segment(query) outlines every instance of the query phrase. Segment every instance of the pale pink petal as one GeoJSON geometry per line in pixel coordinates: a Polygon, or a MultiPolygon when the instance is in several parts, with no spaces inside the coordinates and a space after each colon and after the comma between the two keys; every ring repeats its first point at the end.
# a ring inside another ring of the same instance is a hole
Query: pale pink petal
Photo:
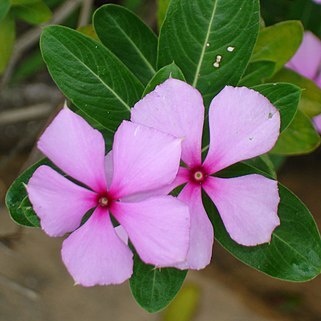
{"type": "Polygon", "coordinates": [[[315,82],[317,85],[318,86],[321,88],[321,63],[320,66],[320,71],[318,76],[316,77],[315,82]]]}
{"type": "Polygon", "coordinates": [[[321,133],[321,115],[319,115],[313,118],[313,122],[315,129],[319,132],[317,133],[321,133]]]}
{"type": "Polygon", "coordinates": [[[206,192],[212,200],[217,208],[227,231],[233,240],[242,245],[249,246],[253,246],[264,243],[270,242],[273,230],[281,223],[277,214],[278,206],[280,200],[278,192],[277,182],[256,174],[239,177],[229,178],[208,177],[203,186],[206,192]]]}
{"type": "Polygon", "coordinates": [[[210,106],[209,115],[210,137],[210,147],[204,165],[210,173],[216,172],[233,164],[268,152],[275,144],[279,135],[280,125],[280,115],[278,110],[261,94],[245,87],[236,87],[226,86],[213,100],[210,106]]]}
{"type": "Polygon", "coordinates": [[[154,265],[160,267],[174,266],[176,264],[185,260],[187,252],[189,240],[189,235],[190,217],[188,207],[182,202],[171,196],[159,196],[135,203],[116,202],[111,209],[113,214],[126,231],[130,240],[141,258],[145,263],[154,265]]]}
{"type": "Polygon", "coordinates": [[[106,183],[104,169],[105,145],[103,137],[100,132],[94,129],[82,118],[65,107],[55,118],[42,135],[38,143],[38,148],[54,163],[67,174],[80,182],[85,184],[97,192],[101,192],[106,191],[106,183]]]}
{"type": "Polygon", "coordinates": [[[112,181],[113,173],[113,160],[112,151],[109,151],[105,157],[105,173],[107,184],[107,188],[110,188],[110,185],[112,181]]]}
{"type": "Polygon", "coordinates": [[[115,227],[115,231],[118,237],[127,245],[128,243],[128,235],[125,230],[120,224],[119,226],[115,227]]]}
{"type": "Polygon", "coordinates": [[[116,198],[121,198],[125,196],[158,188],[170,183],[175,179],[179,166],[181,151],[181,140],[148,127],[124,121],[119,127],[115,134],[113,148],[113,165],[114,169],[113,176],[113,180],[110,189],[111,194],[116,198]]]}
{"type": "Polygon", "coordinates": [[[144,200],[153,196],[157,196],[166,195],[173,191],[176,188],[186,183],[189,179],[189,177],[190,173],[188,169],[181,167],[180,167],[178,171],[178,173],[174,181],[170,184],[168,184],[157,189],[150,190],[150,191],[133,194],[129,196],[122,198],[122,201],[127,202],[136,202],[144,200]]]}
{"type": "Polygon", "coordinates": [[[62,259],[68,270],[74,279],[76,284],[87,286],[116,284],[120,284],[132,276],[133,262],[133,255],[131,251],[117,235],[111,221],[107,210],[98,207],[89,219],[84,225],[74,232],[63,242],[62,253],[62,259]]]}
{"type": "Polygon", "coordinates": [[[176,267],[180,269],[195,269],[197,270],[202,269],[208,265],[211,260],[214,237],[213,228],[211,223],[205,211],[202,202],[201,185],[187,184],[179,195],[179,199],[189,205],[191,218],[190,235],[190,243],[187,258],[184,262],[177,265],[176,267]]]}
{"type": "Polygon", "coordinates": [[[321,40],[316,37],[311,31],[306,31],[304,34],[303,40],[299,48],[296,53],[286,66],[291,69],[304,76],[313,80],[314,80],[317,75],[317,73],[321,64],[321,40]]]}
{"type": "Polygon", "coordinates": [[[202,96],[196,89],[184,82],[176,79],[168,79],[162,84],[156,87],[154,91],[147,95],[134,106],[131,113],[131,121],[154,128],[170,134],[174,136],[183,138],[182,149],[182,159],[189,167],[198,166],[201,162],[201,145],[204,117],[204,109],[202,96]]]}
{"type": "Polygon", "coordinates": [[[83,217],[90,209],[96,206],[96,194],[88,190],[73,183],[58,173],[48,166],[40,166],[34,173],[28,182],[27,189],[28,195],[34,210],[41,220],[41,227],[49,236],[61,236],[76,229],[80,224],[83,217]]]}

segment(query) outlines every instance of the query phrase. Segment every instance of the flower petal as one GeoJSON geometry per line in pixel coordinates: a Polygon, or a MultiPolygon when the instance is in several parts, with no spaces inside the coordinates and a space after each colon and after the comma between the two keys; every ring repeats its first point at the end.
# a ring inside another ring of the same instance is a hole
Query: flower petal
{"type": "Polygon", "coordinates": [[[135,203],[118,202],[113,204],[111,210],[118,221],[124,228],[139,255],[144,262],[148,264],[152,264],[161,267],[173,266],[176,264],[185,260],[187,252],[189,240],[189,235],[190,217],[188,207],[182,202],[171,196],[159,196],[135,203]]]}
{"type": "Polygon", "coordinates": [[[317,37],[311,32],[308,31],[304,33],[303,40],[299,48],[293,58],[288,62],[287,67],[310,79],[315,80],[316,77],[321,64],[321,40],[317,37]]]}
{"type": "Polygon", "coordinates": [[[122,201],[127,202],[136,202],[144,200],[153,196],[157,196],[166,195],[168,194],[176,188],[186,183],[189,179],[189,174],[190,172],[186,168],[180,167],[178,171],[177,175],[174,181],[170,184],[165,185],[157,189],[150,190],[150,191],[133,194],[127,197],[122,198],[122,201]]]}
{"type": "Polygon", "coordinates": [[[208,154],[204,163],[210,173],[216,172],[237,162],[260,155],[270,150],[276,142],[279,135],[280,125],[280,115],[278,110],[271,104],[267,98],[255,91],[244,87],[235,88],[227,85],[212,101],[209,112],[210,140],[210,145],[208,154]]]}
{"type": "Polygon", "coordinates": [[[130,278],[133,268],[133,255],[131,251],[117,235],[111,221],[107,210],[98,207],[89,219],[84,225],[74,232],[63,242],[62,253],[62,258],[65,265],[77,284],[85,286],[119,284],[130,278]]]}
{"type": "Polygon", "coordinates": [[[313,123],[315,128],[318,132],[319,133],[321,133],[321,114],[319,115],[314,117],[313,119],[313,123]]]}
{"type": "Polygon", "coordinates": [[[104,169],[105,145],[104,140],[100,132],[94,129],[82,118],[65,107],[56,117],[43,134],[38,143],[38,148],[54,163],[67,174],[80,182],[85,184],[97,192],[102,192],[106,191],[106,183],[104,169]]]}
{"type": "Polygon", "coordinates": [[[111,194],[116,198],[121,198],[125,196],[158,188],[171,183],[175,178],[178,171],[181,152],[181,140],[148,127],[124,121],[115,133],[113,148],[113,167],[114,165],[113,180],[110,189],[111,194]]]}
{"type": "Polygon", "coordinates": [[[277,182],[256,174],[226,179],[215,177],[208,177],[203,187],[216,206],[227,231],[232,239],[242,245],[253,246],[271,241],[272,231],[281,223],[277,214],[280,199],[278,192],[277,182]]]}
{"type": "Polygon", "coordinates": [[[214,239],[213,227],[205,211],[202,203],[201,186],[192,184],[191,183],[186,185],[178,197],[180,200],[189,205],[191,218],[190,235],[190,243],[187,258],[184,263],[179,263],[176,267],[180,269],[194,269],[198,270],[206,267],[210,263],[212,255],[212,250],[214,239]]]}
{"type": "Polygon", "coordinates": [[[201,161],[201,145],[204,117],[204,109],[202,96],[196,89],[184,82],[176,79],[168,79],[162,84],[157,86],[155,90],[147,95],[134,106],[131,113],[131,119],[133,122],[148,126],[170,134],[176,137],[184,138],[182,145],[182,159],[187,165],[191,167],[200,165],[201,161]]]}
{"type": "Polygon", "coordinates": [[[96,194],[88,190],[73,183],[58,173],[48,166],[40,166],[34,173],[28,183],[27,187],[28,195],[34,210],[41,220],[41,227],[49,236],[61,236],[76,229],[80,224],[83,216],[92,208],[96,206],[96,194]]]}

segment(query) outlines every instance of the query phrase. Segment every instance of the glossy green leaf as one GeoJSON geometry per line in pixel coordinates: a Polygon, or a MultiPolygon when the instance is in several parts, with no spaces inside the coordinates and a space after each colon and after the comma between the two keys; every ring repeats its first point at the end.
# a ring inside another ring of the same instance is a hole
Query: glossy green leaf
{"type": "Polygon", "coordinates": [[[159,31],[165,19],[167,11],[170,1],[171,0],[157,0],[157,22],[159,31]]]}
{"type": "Polygon", "coordinates": [[[244,161],[243,162],[243,163],[255,168],[258,169],[274,179],[278,178],[277,177],[274,165],[271,160],[268,154],[265,154],[260,156],[244,161]]]}
{"type": "Polygon", "coordinates": [[[272,104],[280,111],[281,119],[281,126],[280,130],[281,132],[287,128],[293,120],[297,110],[300,99],[301,93],[301,89],[298,87],[291,84],[283,83],[275,83],[271,84],[264,84],[252,87],[257,91],[269,99],[272,104]]]}
{"type": "Polygon", "coordinates": [[[2,74],[6,67],[10,59],[13,50],[15,38],[15,23],[13,18],[11,14],[9,13],[0,23],[0,43],[2,44],[0,47],[0,74],[2,74]]]}
{"type": "Polygon", "coordinates": [[[158,58],[158,66],[162,67],[174,61],[183,72],[188,83],[199,89],[202,94],[206,105],[208,105],[212,98],[226,85],[236,85],[245,71],[257,37],[259,26],[259,5],[257,0],[206,0],[202,1],[190,0],[171,0],[166,17],[160,32],[158,58]]]}
{"type": "Polygon", "coordinates": [[[299,109],[303,112],[309,117],[312,117],[321,114],[321,89],[311,80],[304,77],[289,69],[283,68],[275,75],[273,77],[270,81],[280,81],[292,83],[303,89],[302,93],[302,97],[299,104],[299,109]]]}
{"type": "Polygon", "coordinates": [[[51,26],[44,29],[40,43],[43,56],[52,77],[58,86],[68,99],[92,118],[110,131],[114,131],[123,119],[128,119],[130,115],[130,109],[140,98],[144,89],[143,85],[137,79],[117,57],[101,44],[86,36],[78,32],[68,28],[60,26],[51,26]]]}
{"type": "Polygon", "coordinates": [[[260,84],[266,79],[272,76],[273,73],[275,68],[275,63],[271,61],[256,61],[258,62],[253,62],[249,64],[243,76],[238,85],[239,86],[244,86],[249,87],[260,84]]]}
{"type": "Polygon", "coordinates": [[[173,268],[164,268],[160,269],[150,265],[144,264],[136,254],[134,260],[134,271],[130,281],[130,285],[132,293],[139,305],[149,312],[156,312],[166,307],[173,299],[181,287],[186,276],[187,272],[173,268]]]}
{"type": "Polygon", "coordinates": [[[303,35],[303,27],[300,21],[285,21],[265,28],[260,31],[258,39],[252,56],[251,61],[258,61],[265,60],[274,61],[276,64],[275,71],[279,70],[295,53],[299,47],[302,41],[303,35]]]}
{"type": "Polygon", "coordinates": [[[177,65],[173,63],[160,69],[154,76],[150,81],[146,87],[144,92],[143,95],[144,96],[154,90],[156,86],[162,83],[168,79],[171,78],[179,79],[185,81],[184,75],[177,65]]]}
{"type": "MultiPolygon", "coordinates": [[[[276,278],[291,281],[307,281],[317,276],[321,271],[321,242],[320,235],[315,222],[307,208],[296,196],[279,183],[279,193],[281,200],[279,206],[278,213],[281,223],[273,233],[271,242],[263,245],[252,247],[241,246],[232,240],[229,236],[212,201],[204,194],[203,199],[205,207],[215,228],[215,236],[218,242],[233,255],[241,261],[250,266],[264,273],[276,278]]],[[[219,173],[221,177],[232,177],[256,173],[261,174],[263,173],[243,164],[237,164],[219,173]]]]}
{"type": "Polygon", "coordinates": [[[0,24],[1,22],[5,17],[9,11],[10,5],[10,1],[8,0],[1,0],[0,3],[0,24]]]}
{"type": "Polygon", "coordinates": [[[28,197],[26,196],[22,202],[21,204],[21,208],[26,219],[31,223],[33,227],[40,227],[40,220],[34,211],[31,203],[28,197]]]}
{"type": "Polygon", "coordinates": [[[45,3],[41,1],[39,1],[39,2],[17,6],[12,9],[12,12],[15,17],[24,21],[31,24],[37,25],[46,22],[50,19],[52,15],[51,11],[45,3]]]}
{"type": "Polygon", "coordinates": [[[293,121],[290,125],[280,136],[275,146],[270,153],[273,153],[283,155],[296,155],[305,154],[310,152],[317,148],[320,144],[320,136],[316,131],[309,118],[300,111],[298,111],[293,121]]]}
{"type": "Polygon", "coordinates": [[[116,55],[141,81],[145,86],[156,72],[157,42],[157,37],[149,27],[133,13],[127,9],[120,6],[109,4],[101,7],[94,13],[94,27],[98,36],[102,43],[116,55]]]}
{"type": "Polygon", "coordinates": [[[43,159],[32,166],[23,172],[12,184],[7,192],[5,201],[11,217],[14,221],[20,225],[27,226],[31,227],[38,226],[35,217],[36,215],[32,209],[30,209],[30,203],[28,199],[27,192],[25,186],[26,185],[36,169],[42,165],[48,165],[52,166],[52,163],[47,159],[43,159]]]}

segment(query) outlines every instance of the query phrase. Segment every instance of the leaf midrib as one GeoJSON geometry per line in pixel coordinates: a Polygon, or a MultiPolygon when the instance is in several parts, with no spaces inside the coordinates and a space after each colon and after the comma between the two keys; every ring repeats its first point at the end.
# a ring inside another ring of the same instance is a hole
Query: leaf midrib
{"type": "MultiPolygon", "coordinates": [[[[101,78],[92,70],[81,60],[73,53],[57,38],[53,35],[52,35],[56,41],[62,45],[68,53],[78,61],[86,69],[97,79],[119,100],[126,108],[129,111],[131,111],[131,109],[129,105],[106,83],[104,82],[102,78],[101,78]]],[[[103,49],[107,51],[107,49],[105,48],[103,49]]]]}
{"type": "Polygon", "coordinates": [[[125,37],[132,45],[137,52],[138,54],[142,59],[151,72],[154,74],[156,73],[156,71],[149,61],[147,59],[142,53],[138,47],[137,46],[135,42],[125,33],[121,27],[117,22],[112,16],[110,16],[111,20],[115,23],[115,25],[125,37]]]}
{"type": "Polygon", "coordinates": [[[194,76],[193,87],[196,88],[198,82],[199,76],[198,78],[203,61],[206,49],[210,34],[210,31],[212,27],[217,7],[217,4],[219,0],[215,0],[212,14],[208,27],[207,32],[204,43],[203,44],[201,55],[198,63],[196,71],[194,76]]]}

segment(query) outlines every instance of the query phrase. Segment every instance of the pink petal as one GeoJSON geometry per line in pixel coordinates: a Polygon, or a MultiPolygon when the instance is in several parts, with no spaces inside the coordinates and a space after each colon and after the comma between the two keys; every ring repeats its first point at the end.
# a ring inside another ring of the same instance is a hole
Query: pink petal
{"type": "Polygon", "coordinates": [[[107,187],[110,188],[110,185],[112,181],[113,173],[113,160],[112,151],[109,151],[105,157],[105,175],[107,183],[107,187]]]}
{"type": "Polygon", "coordinates": [[[279,135],[280,123],[280,115],[277,109],[271,104],[267,98],[255,91],[244,87],[235,88],[227,85],[213,100],[210,106],[209,115],[210,137],[210,144],[209,151],[204,164],[210,173],[216,172],[231,165],[240,161],[255,157],[269,151],[275,144],[279,135]]]}
{"type": "Polygon", "coordinates": [[[34,173],[28,183],[27,189],[29,198],[37,215],[41,220],[41,227],[49,236],[61,236],[76,229],[80,224],[83,216],[92,208],[96,206],[96,194],[88,190],[73,183],[58,173],[48,166],[40,166],[34,173]]]}
{"type": "Polygon", "coordinates": [[[131,121],[144,125],[149,126],[170,134],[176,137],[180,137],[184,139],[182,145],[182,159],[187,165],[191,167],[200,165],[201,161],[201,145],[204,116],[204,109],[202,96],[196,89],[182,81],[175,79],[168,79],[162,84],[156,87],[154,91],[147,95],[140,101],[136,104],[132,110],[131,117],[131,121]]]}
{"type": "Polygon", "coordinates": [[[122,198],[122,201],[127,202],[136,202],[144,200],[153,196],[157,196],[166,195],[173,191],[176,188],[188,182],[189,178],[189,174],[190,172],[186,168],[180,167],[178,171],[177,175],[173,182],[170,184],[165,185],[157,189],[150,190],[150,191],[133,194],[127,197],[122,198]]]}
{"type": "Polygon", "coordinates": [[[41,137],[38,143],[38,148],[54,163],[67,174],[80,182],[85,184],[97,192],[101,192],[106,191],[106,183],[104,169],[105,145],[103,137],[100,132],[94,129],[82,118],[65,107],[47,128],[41,137]]]}
{"type": "Polygon", "coordinates": [[[278,192],[277,182],[258,175],[249,175],[245,176],[225,179],[216,177],[208,177],[203,186],[205,190],[216,206],[228,233],[233,240],[242,245],[249,246],[253,246],[264,243],[270,242],[273,230],[281,223],[277,215],[278,205],[280,200],[278,192]]]}
{"type": "Polygon", "coordinates": [[[72,234],[63,242],[62,253],[62,258],[65,265],[77,284],[85,286],[120,284],[132,276],[133,262],[133,255],[131,251],[117,235],[113,227],[107,210],[98,207],[86,223],[72,234]]]}
{"type": "Polygon", "coordinates": [[[193,184],[187,184],[179,195],[179,199],[189,205],[191,218],[190,235],[190,244],[187,256],[187,258],[184,263],[180,263],[175,267],[182,269],[195,269],[197,270],[205,268],[211,261],[213,243],[214,239],[213,227],[204,209],[202,202],[201,187],[193,184]]]}
{"type": "Polygon", "coordinates": [[[126,121],[124,121],[115,133],[113,148],[113,167],[114,165],[113,180],[110,189],[111,194],[116,198],[121,198],[125,196],[158,188],[170,183],[175,179],[179,166],[181,151],[181,140],[160,132],[154,129],[126,121]]]}
{"type": "Polygon", "coordinates": [[[316,37],[312,32],[308,31],[304,33],[303,40],[297,52],[289,62],[287,65],[288,68],[292,69],[305,77],[309,78],[314,80],[317,75],[317,72],[321,64],[321,40],[316,37]]]}
{"type": "Polygon", "coordinates": [[[315,128],[318,132],[319,133],[321,133],[321,115],[317,115],[319,116],[315,116],[313,119],[313,124],[315,128]]]}
{"type": "Polygon", "coordinates": [[[187,252],[189,240],[189,235],[190,217],[188,208],[185,204],[170,196],[159,196],[135,203],[116,202],[111,209],[115,217],[124,228],[139,255],[144,262],[148,264],[152,264],[161,267],[173,266],[176,264],[185,260],[187,252]]]}

